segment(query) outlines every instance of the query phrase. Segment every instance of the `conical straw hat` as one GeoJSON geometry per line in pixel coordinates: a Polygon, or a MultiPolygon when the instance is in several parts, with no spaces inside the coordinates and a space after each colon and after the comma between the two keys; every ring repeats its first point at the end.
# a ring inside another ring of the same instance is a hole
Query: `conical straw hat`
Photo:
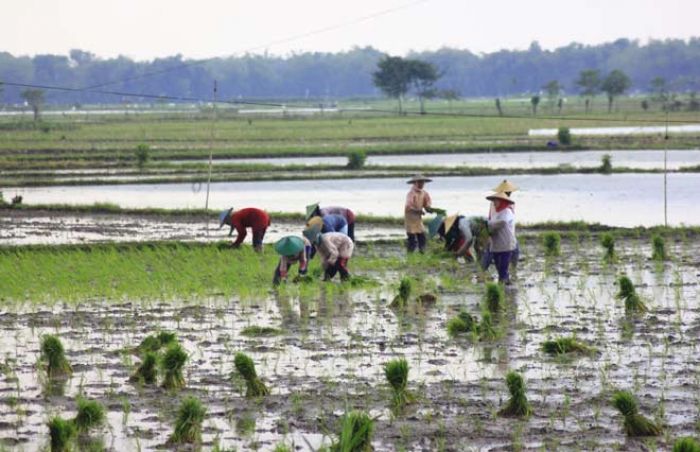
{"type": "Polygon", "coordinates": [[[494,188],[493,189],[494,192],[514,192],[518,190],[517,186],[511,182],[505,179],[501,182],[501,183],[494,188]]]}
{"type": "Polygon", "coordinates": [[[499,199],[504,200],[512,204],[516,204],[515,203],[507,194],[503,192],[500,192],[487,196],[486,199],[492,201],[496,199],[499,199]]]}

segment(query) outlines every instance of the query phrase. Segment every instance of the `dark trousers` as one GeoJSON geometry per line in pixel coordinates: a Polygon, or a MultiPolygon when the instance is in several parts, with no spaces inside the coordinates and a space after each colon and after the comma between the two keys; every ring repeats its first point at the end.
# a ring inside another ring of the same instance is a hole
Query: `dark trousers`
{"type": "Polygon", "coordinates": [[[346,268],[344,268],[342,264],[340,259],[338,259],[335,264],[327,267],[325,271],[325,279],[328,280],[332,279],[336,274],[340,273],[341,280],[345,280],[349,278],[349,273],[346,268]]]}
{"type": "Polygon", "coordinates": [[[426,244],[426,237],[425,233],[419,233],[415,234],[407,233],[407,248],[408,252],[414,252],[418,248],[420,252],[424,252],[426,244]]]}
{"type": "MultiPolygon", "coordinates": [[[[483,270],[487,270],[493,261],[493,253],[489,248],[483,251],[480,259],[480,263],[483,270]]],[[[512,253],[510,260],[510,264],[515,269],[519,260],[520,251],[519,244],[516,243],[516,249],[512,253]]]]}
{"type": "Polygon", "coordinates": [[[348,233],[348,237],[354,242],[355,242],[354,229],[355,224],[354,223],[348,223],[347,228],[348,233]]]}
{"type": "Polygon", "coordinates": [[[504,252],[493,252],[493,260],[499,275],[499,282],[508,282],[510,278],[509,277],[509,266],[511,258],[514,253],[513,251],[508,251],[504,252]]]}

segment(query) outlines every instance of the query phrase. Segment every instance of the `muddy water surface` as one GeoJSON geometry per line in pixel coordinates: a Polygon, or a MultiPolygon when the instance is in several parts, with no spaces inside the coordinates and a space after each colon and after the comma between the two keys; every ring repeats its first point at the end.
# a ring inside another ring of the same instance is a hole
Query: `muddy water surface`
{"type": "MultiPolygon", "coordinates": [[[[523,256],[514,287],[507,293],[507,310],[497,321],[503,337],[493,341],[448,338],[444,324],[461,308],[478,315],[482,290],[471,267],[444,262],[448,272],[428,271],[419,284],[439,294],[435,306],[410,305],[404,313],[388,307],[400,275],[377,273],[367,275],[387,282],[378,289],[349,289],[326,283],[318,296],[292,287],[259,300],[229,298],[215,295],[207,299],[152,302],[91,300],[78,306],[28,304],[0,311],[2,374],[0,381],[0,441],[10,450],[35,450],[47,444],[46,420],[53,414],[72,416],[77,393],[102,401],[109,409],[109,426],[96,434],[110,450],[151,450],[163,447],[172,429],[174,411],[183,395],[197,395],[209,409],[204,426],[205,450],[215,446],[268,450],[282,440],[304,451],[330,442],[329,432],[337,431],[337,420],[347,407],[367,410],[377,418],[373,445],[376,450],[512,450],[616,450],[670,449],[666,437],[637,440],[624,437],[621,417],[608,404],[613,389],[630,389],[639,396],[641,412],[665,423],[669,438],[696,434],[700,319],[698,292],[700,247],[694,238],[681,238],[670,247],[675,260],[659,266],[649,261],[648,239],[617,241],[622,264],[603,266],[596,237],[583,236],[574,241],[564,240],[562,258],[544,260],[538,239],[522,241],[523,256]],[[124,351],[157,329],[176,330],[191,359],[186,368],[187,390],[174,394],[155,387],[136,387],[126,381],[139,360],[124,351]],[[45,388],[36,365],[40,335],[57,332],[63,340],[76,373],[63,387],[45,388]],[[383,377],[382,362],[404,355],[411,365],[409,389],[417,396],[417,402],[395,417],[389,409],[390,393],[383,377]],[[240,349],[251,355],[273,394],[262,400],[246,400],[242,383],[232,376],[233,354],[240,349]],[[509,369],[523,373],[534,414],[528,420],[508,419],[495,415],[508,398],[504,377],[509,369]],[[599,349],[595,356],[557,360],[544,356],[539,347],[546,338],[572,334],[599,349]],[[621,303],[614,299],[616,275],[627,272],[650,307],[650,313],[626,321],[621,303]],[[243,327],[253,324],[283,328],[283,335],[253,339],[240,335],[243,327]]],[[[402,251],[389,245],[373,248],[375,253],[395,255],[402,251]]]]}

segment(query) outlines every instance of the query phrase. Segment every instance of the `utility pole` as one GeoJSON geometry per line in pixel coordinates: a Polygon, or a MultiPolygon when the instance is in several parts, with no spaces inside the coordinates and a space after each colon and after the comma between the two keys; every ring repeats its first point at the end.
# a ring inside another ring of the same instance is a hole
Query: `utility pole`
{"type": "Polygon", "coordinates": [[[209,159],[208,176],[206,196],[205,207],[205,214],[207,219],[206,224],[206,234],[209,235],[209,200],[212,171],[213,157],[213,146],[215,131],[215,127],[217,116],[216,112],[217,92],[217,81],[214,79],[213,88],[212,113],[212,117],[210,133],[209,150],[209,159]]]}

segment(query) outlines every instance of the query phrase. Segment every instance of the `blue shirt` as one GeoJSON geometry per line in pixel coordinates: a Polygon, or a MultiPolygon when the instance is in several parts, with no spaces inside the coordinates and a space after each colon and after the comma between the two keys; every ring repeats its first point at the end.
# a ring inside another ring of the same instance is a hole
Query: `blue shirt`
{"type": "Polygon", "coordinates": [[[323,224],[322,233],[333,232],[341,232],[347,225],[347,221],[343,216],[334,214],[326,215],[322,216],[323,224]]]}

